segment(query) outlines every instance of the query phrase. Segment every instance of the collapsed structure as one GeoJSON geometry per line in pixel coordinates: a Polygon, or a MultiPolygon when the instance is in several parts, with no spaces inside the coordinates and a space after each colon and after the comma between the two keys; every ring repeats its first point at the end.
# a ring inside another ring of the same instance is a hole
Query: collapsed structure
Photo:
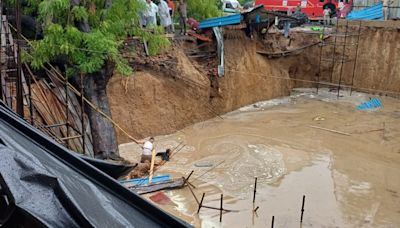
{"type": "MultiPolygon", "coordinates": [[[[307,87],[316,88],[316,93],[323,86],[337,91],[337,99],[343,89],[362,91],[395,97],[399,96],[398,59],[398,23],[360,22],[339,21],[335,28],[318,28],[308,27],[292,30],[288,39],[282,37],[281,32],[274,25],[276,21],[303,24],[299,18],[265,10],[260,6],[246,13],[204,21],[199,25],[203,33],[193,33],[191,37],[173,37],[173,49],[168,53],[154,57],[145,56],[146,50],[141,50],[142,41],[135,39],[126,42],[127,50],[131,41],[139,48],[133,57],[126,52],[128,60],[137,72],[131,79],[114,76],[107,88],[114,118],[102,112],[117,128],[120,143],[150,135],[171,133],[195,122],[208,119],[258,101],[286,95],[295,87],[307,87]],[[368,57],[374,54],[380,55],[376,60],[368,57]],[[387,75],[382,79],[381,74],[387,75]]],[[[46,139],[45,145],[52,147],[38,152],[37,156],[49,158],[36,161],[47,165],[32,166],[39,171],[32,175],[46,178],[37,178],[39,197],[43,182],[47,183],[48,179],[61,179],[62,184],[56,184],[45,194],[75,195],[71,199],[57,198],[50,207],[56,208],[66,200],[74,209],[83,207],[82,214],[70,216],[70,208],[59,209],[67,223],[73,225],[97,225],[104,221],[87,219],[93,212],[85,207],[93,202],[80,200],[79,190],[71,190],[75,186],[69,180],[78,177],[83,180],[78,184],[91,190],[86,196],[91,194],[100,196],[96,203],[101,204],[111,198],[120,203],[111,210],[119,212],[115,214],[104,213],[104,219],[109,219],[110,224],[141,225],[155,223],[159,225],[184,226],[188,225],[168,216],[124,188],[119,184],[83,161],[46,139]],[[136,214],[125,221],[111,218],[116,215],[123,217],[136,214]],[[53,175],[41,171],[44,166],[52,168],[53,175]],[[135,207],[146,207],[144,215],[135,207]],[[60,175],[61,166],[69,175],[60,175]],[[106,186],[97,186],[97,182],[106,183],[106,186]],[[53,162],[62,165],[58,166],[48,165],[53,162]],[[125,202],[119,202],[120,197],[124,197],[125,202]],[[88,175],[79,176],[88,170],[88,175]],[[48,153],[56,156],[43,155],[48,153]],[[125,207],[130,209],[122,212],[125,207]],[[58,186],[65,185],[66,189],[58,186]]],[[[46,69],[46,76],[39,78],[29,72],[29,78],[21,77],[22,96],[15,93],[19,86],[16,76],[10,73],[19,62],[14,54],[11,59],[13,69],[2,70],[0,87],[7,106],[15,108],[17,101],[29,113],[27,120],[70,149],[92,157],[95,139],[91,138],[89,121],[84,113],[85,106],[97,112],[96,106],[88,102],[81,91],[74,89],[56,68],[46,69]]],[[[27,158],[13,162],[19,153],[30,158],[30,152],[21,149],[20,145],[4,135],[9,141],[4,143],[19,148],[3,148],[6,163],[12,163],[18,171],[29,165],[27,158]]],[[[107,173],[117,178],[133,167],[114,165],[86,159],[97,167],[107,173]],[[112,173],[116,169],[122,172],[112,173]]],[[[37,144],[32,137],[27,139],[17,133],[21,130],[24,135],[33,129],[13,129],[5,121],[2,125],[8,132],[12,131],[26,144],[37,144]]],[[[9,53],[16,53],[7,21],[3,20],[2,31],[7,31],[7,41],[2,47],[9,53]]],[[[37,217],[23,221],[40,220],[38,224],[51,224],[55,222],[40,213],[37,217]]],[[[25,206],[9,204],[6,221],[15,222],[12,208],[25,206]]],[[[6,185],[27,177],[22,171],[21,176],[7,176],[6,185]]],[[[23,193],[8,191],[8,195],[19,198],[23,193]]],[[[15,121],[11,116],[3,115],[6,120],[15,121]]],[[[185,185],[185,179],[180,179],[180,187],[185,185]]],[[[56,209],[48,213],[58,213],[56,209]]],[[[221,196],[221,214],[223,209],[221,196]]],[[[21,181],[20,186],[26,186],[21,181]]],[[[37,189],[31,186],[25,188],[37,189]]]]}

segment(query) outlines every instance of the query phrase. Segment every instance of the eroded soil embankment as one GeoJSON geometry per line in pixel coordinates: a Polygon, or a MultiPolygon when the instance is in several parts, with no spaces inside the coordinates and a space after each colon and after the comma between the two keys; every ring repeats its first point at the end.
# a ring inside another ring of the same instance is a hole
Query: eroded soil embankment
{"type": "MultiPolygon", "coordinates": [[[[107,90],[114,120],[135,137],[140,138],[151,135],[168,134],[173,132],[193,123],[208,119],[257,101],[288,95],[294,84],[289,79],[290,69],[299,64],[298,58],[293,58],[271,61],[260,55],[256,54],[256,50],[262,50],[261,44],[244,36],[238,38],[225,40],[225,77],[218,79],[219,91],[216,96],[211,87],[207,66],[189,58],[186,51],[191,49],[185,44],[175,45],[168,53],[167,60],[161,59],[150,62],[144,62],[137,72],[129,79],[116,75],[110,80],[107,90]]],[[[117,131],[119,143],[129,142],[129,138],[117,131]]],[[[303,63],[308,65],[306,56],[301,56],[303,63]]],[[[306,68],[297,67],[302,74],[301,70],[306,68]]]]}
{"type": "MultiPolygon", "coordinates": [[[[165,58],[157,58],[150,61],[134,62],[138,70],[128,79],[116,75],[110,80],[107,91],[110,101],[113,118],[134,137],[140,138],[152,135],[169,134],[186,126],[236,109],[242,106],[259,101],[287,95],[293,87],[315,87],[315,84],[307,81],[316,81],[319,71],[320,48],[316,46],[306,49],[299,55],[275,59],[269,59],[256,53],[257,50],[265,50],[265,46],[256,39],[252,40],[240,34],[229,38],[225,38],[225,76],[218,79],[219,90],[217,94],[211,86],[209,72],[214,66],[207,65],[188,57],[187,51],[195,48],[195,44],[182,43],[174,45],[165,58]]],[[[390,26],[382,26],[386,23],[370,24],[363,22],[355,69],[354,87],[359,88],[400,92],[400,43],[395,41],[399,39],[400,34],[397,28],[400,23],[391,22],[390,26]]],[[[292,33],[291,45],[300,47],[318,40],[318,35],[292,33]]],[[[335,63],[332,80],[330,77],[329,66],[322,67],[321,81],[338,83],[341,64],[335,63]]],[[[343,67],[342,84],[351,84],[354,65],[346,63],[343,67]]],[[[128,138],[117,130],[119,144],[129,142],[128,138]]],[[[348,46],[345,53],[350,59],[356,49],[348,46]]],[[[348,43],[357,43],[356,37],[350,37],[348,43]]],[[[336,54],[340,55],[340,49],[336,49],[336,54]]],[[[333,51],[327,50],[327,56],[333,51]]]]}
{"type": "MultiPolygon", "coordinates": [[[[337,84],[340,80],[342,85],[352,85],[356,90],[370,93],[395,97],[400,97],[400,21],[362,21],[361,24],[360,36],[358,37],[360,21],[350,21],[346,37],[346,21],[340,21],[339,26],[339,36],[331,36],[327,42],[334,43],[336,38],[337,46],[324,47],[322,54],[323,57],[332,60],[334,48],[335,50],[335,63],[328,61],[323,62],[321,66],[322,72],[320,80],[337,84]],[[343,65],[339,62],[343,59],[345,62],[343,65]]],[[[320,66],[317,63],[316,69],[320,66]]]]}

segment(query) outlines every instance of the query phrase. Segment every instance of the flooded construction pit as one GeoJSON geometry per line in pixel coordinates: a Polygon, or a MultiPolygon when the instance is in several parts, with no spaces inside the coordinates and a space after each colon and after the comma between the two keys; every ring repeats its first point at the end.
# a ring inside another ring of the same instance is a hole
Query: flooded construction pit
{"type": "MultiPolygon", "coordinates": [[[[320,91],[318,95],[308,90],[297,90],[289,97],[267,101],[248,106],[214,119],[196,124],[171,135],[156,137],[156,148],[161,151],[168,147],[173,148],[182,142],[183,149],[177,151],[169,161],[157,171],[156,175],[171,174],[175,177],[187,176],[194,169],[190,182],[197,188],[193,190],[198,199],[205,193],[204,205],[220,208],[220,196],[223,194],[223,207],[234,211],[223,213],[221,224],[219,211],[202,207],[197,215],[198,205],[189,188],[165,191],[172,202],[165,205],[155,204],[163,209],[191,223],[197,227],[265,227],[271,225],[272,216],[275,216],[275,227],[300,227],[302,198],[305,194],[303,227],[400,227],[400,102],[396,98],[380,97],[383,107],[373,110],[357,110],[356,106],[376,96],[354,92],[351,98],[346,91],[341,98],[336,99],[336,92],[320,91]],[[254,177],[258,178],[256,198],[253,206],[254,177]],[[252,212],[254,207],[259,207],[256,214],[252,212]]],[[[120,153],[129,160],[138,161],[141,151],[137,145],[124,144],[120,146],[120,153]]],[[[154,194],[147,194],[147,198],[154,194]]]]}

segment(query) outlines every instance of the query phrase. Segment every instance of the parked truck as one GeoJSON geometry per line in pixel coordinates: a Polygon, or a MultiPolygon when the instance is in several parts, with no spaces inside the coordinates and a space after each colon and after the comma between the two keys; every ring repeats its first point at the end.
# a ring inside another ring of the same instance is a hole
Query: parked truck
{"type": "Polygon", "coordinates": [[[345,18],[350,11],[351,11],[352,7],[353,0],[256,0],[255,3],[256,6],[262,4],[268,10],[270,10],[282,12],[295,11],[296,7],[300,6],[303,13],[307,15],[310,20],[321,20],[323,17],[323,9],[330,8],[333,16],[337,16],[340,18],[345,18]]]}

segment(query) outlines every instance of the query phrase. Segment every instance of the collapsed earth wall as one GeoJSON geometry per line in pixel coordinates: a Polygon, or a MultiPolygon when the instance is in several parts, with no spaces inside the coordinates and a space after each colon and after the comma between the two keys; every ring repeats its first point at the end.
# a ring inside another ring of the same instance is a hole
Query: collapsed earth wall
{"type": "MultiPolygon", "coordinates": [[[[172,60],[175,67],[159,67],[155,69],[150,67],[143,67],[128,79],[117,75],[110,80],[107,90],[110,102],[113,118],[134,137],[141,138],[152,135],[169,134],[196,122],[202,121],[258,101],[288,95],[293,87],[315,87],[319,71],[320,48],[316,46],[310,47],[298,55],[274,59],[269,59],[255,52],[266,48],[257,38],[251,39],[245,36],[240,35],[235,38],[225,38],[225,76],[218,79],[219,89],[216,96],[209,97],[213,93],[205,67],[190,58],[184,51],[191,49],[184,45],[175,45],[168,54],[173,56],[172,60]]],[[[400,22],[363,22],[357,55],[353,86],[359,90],[390,91],[394,92],[378,94],[396,96],[400,90],[400,22]]],[[[337,83],[340,75],[340,64],[335,63],[332,78],[328,67],[322,67],[321,81],[337,83]]],[[[343,64],[342,84],[350,85],[353,77],[354,64],[343,64]]],[[[308,35],[293,33],[292,38],[294,45],[300,46],[310,43],[310,39],[318,39],[317,35],[312,38],[308,35]]],[[[344,51],[349,58],[356,55],[354,47],[349,47],[344,51]]],[[[128,137],[117,131],[119,143],[129,142],[128,137]]],[[[348,43],[357,43],[357,37],[350,37],[348,43]]],[[[340,49],[336,48],[336,55],[342,54],[340,49]]],[[[334,51],[328,49],[328,55],[334,51]]]]}

